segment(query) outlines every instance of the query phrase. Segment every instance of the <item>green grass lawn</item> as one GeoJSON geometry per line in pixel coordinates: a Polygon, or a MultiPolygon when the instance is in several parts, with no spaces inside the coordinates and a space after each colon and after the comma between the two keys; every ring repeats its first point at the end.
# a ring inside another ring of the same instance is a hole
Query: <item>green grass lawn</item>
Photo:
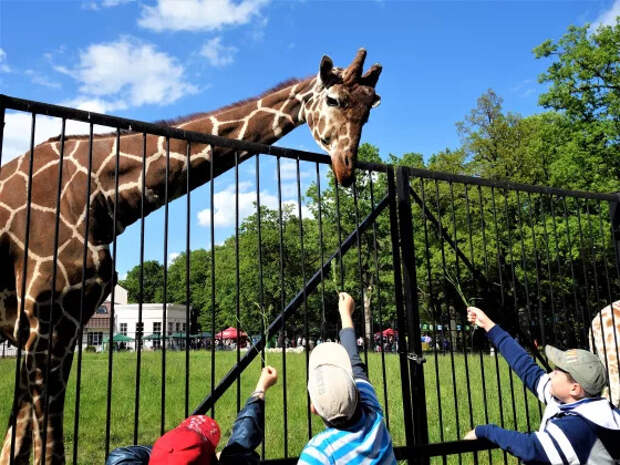
{"type": "MultiPolygon", "coordinates": [[[[459,354],[453,356],[426,354],[427,362],[424,366],[429,437],[431,442],[458,440],[474,425],[488,422],[501,424],[495,357],[483,356],[486,385],[486,401],[484,397],[479,353],[467,356],[470,387],[468,394],[464,355],[459,354]],[[456,376],[451,375],[453,363],[456,376]],[[440,414],[438,398],[442,401],[440,414]]],[[[107,354],[83,354],[78,446],[78,463],[83,464],[104,464],[108,359],[107,354]]],[[[133,443],[136,367],[136,354],[131,352],[114,354],[112,391],[111,448],[133,443]]],[[[305,354],[286,353],[287,415],[287,456],[297,456],[308,440],[305,354]]],[[[138,444],[151,444],[159,436],[161,416],[161,352],[142,352],[138,444]]],[[[507,428],[527,430],[527,410],[533,430],[538,428],[539,408],[536,399],[528,392],[526,409],[522,383],[514,376],[514,412],[509,370],[500,357],[499,366],[504,422],[507,428]]],[[[283,403],[283,378],[281,354],[267,353],[267,363],[276,367],[279,373],[279,383],[266,394],[266,458],[285,457],[285,445],[283,403]]],[[[185,352],[168,352],[166,370],[165,429],[174,428],[185,416],[185,352]]],[[[389,416],[389,426],[395,446],[405,445],[401,383],[399,359],[395,354],[386,354],[387,412],[389,416]]],[[[190,352],[189,400],[189,412],[210,392],[211,353],[203,351],[190,352]]],[[[226,443],[237,411],[236,382],[218,402],[215,409],[215,416],[222,429],[222,446],[226,443]]],[[[4,381],[0,386],[0,423],[7,425],[13,392],[14,359],[1,359],[0,376],[4,381]]],[[[70,464],[74,445],[76,367],[75,363],[67,394],[65,413],[65,449],[70,464]]],[[[369,354],[369,373],[385,410],[381,354],[369,354]]],[[[241,403],[253,391],[260,369],[260,357],[241,376],[241,403]]],[[[217,352],[216,357],[216,384],[236,362],[236,352],[217,352]]],[[[448,457],[448,463],[474,463],[474,454],[465,454],[461,457],[448,457]]],[[[312,417],[312,432],[316,433],[324,428],[319,418],[312,417]]],[[[503,463],[503,454],[495,450],[492,457],[492,463],[503,463]]],[[[489,463],[489,454],[485,452],[477,454],[478,463],[489,463]]],[[[442,458],[434,458],[432,463],[442,463],[442,458]]],[[[508,463],[518,463],[510,457],[508,463]]]]}

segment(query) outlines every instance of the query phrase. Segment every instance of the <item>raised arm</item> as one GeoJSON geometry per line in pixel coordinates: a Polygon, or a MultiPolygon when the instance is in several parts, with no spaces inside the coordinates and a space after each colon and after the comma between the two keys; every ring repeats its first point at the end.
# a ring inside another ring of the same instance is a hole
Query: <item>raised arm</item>
{"type": "Polygon", "coordinates": [[[360,358],[357,350],[356,337],[352,317],[353,312],[355,308],[355,303],[353,299],[347,292],[339,292],[339,311],[341,320],[342,328],[340,332],[340,339],[341,343],[346,349],[351,361],[354,380],[361,379],[369,382],[365,365],[363,363],[360,358]]]}
{"type": "Polygon", "coordinates": [[[264,404],[265,392],[277,382],[277,373],[274,367],[268,366],[262,369],[262,370],[254,392],[250,396],[246,403],[245,407],[240,411],[233,426],[231,436],[226,446],[221,453],[219,461],[220,465],[230,465],[242,463],[249,465],[258,465],[261,459],[254,450],[260,443],[262,439],[264,427],[264,404]]]}
{"type": "Polygon", "coordinates": [[[509,334],[496,324],[481,310],[475,307],[468,307],[467,312],[469,322],[482,328],[487,332],[487,336],[492,343],[500,352],[510,366],[524,383],[541,401],[545,401],[544,394],[537,390],[539,382],[543,379],[546,379],[546,374],[544,370],[538,366],[534,360],[509,334]]]}

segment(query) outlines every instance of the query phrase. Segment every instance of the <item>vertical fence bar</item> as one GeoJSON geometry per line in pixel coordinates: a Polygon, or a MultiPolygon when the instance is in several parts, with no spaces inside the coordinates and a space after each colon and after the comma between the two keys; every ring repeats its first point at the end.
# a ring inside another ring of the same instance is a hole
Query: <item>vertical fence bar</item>
{"type": "Polygon", "coordinates": [[[342,246],[342,230],[341,221],[340,202],[339,185],[337,181],[335,181],[334,187],[336,202],[336,217],[337,221],[338,241],[338,259],[339,267],[340,289],[344,292],[344,266],[342,254],[341,250],[342,246]]]}
{"type": "MultiPolygon", "coordinates": [[[[558,277],[562,280],[562,285],[565,277],[561,263],[561,252],[558,231],[556,215],[555,213],[554,200],[552,196],[549,197],[550,207],[550,214],[552,222],[552,229],[555,246],[555,250],[557,270],[558,277]]],[[[564,345],[566,344],[566,335],[568,331],[566,318],[564,318],[562,331],[560,335],[561,339],[560,341],[554,341],[555,343],[559,342],[564,345]]],[[[565,292],[563,290],[560,286],[561,308],[563,309],[567,309],[565,292]]]]}
{"type": "MultiPolygon", "coordinates": [[[[530,214],[526,216],[527,220],[527,224],[530,228],[532,240],[532,245],[534,253],[536,280],[537,317],[538,317],[539,332],[542,344],[544,347],[546,341],[545,332],[545,327],[542,308],[543,304],[540,280],[540,259],[538,251],[536,233],[535,234],[536,222],[536,204],[532,200],[530,193],[528,191],[527,195],[530,214]]],[[[539,420],[542,418],[541,402],[536,402],[537,408],[538,408],[539,420]]]]}
{"type": "Polygon", "coordinates": [[[575,308],[575,312],[580,313],[582,322],[581,334],[582,338],[581,341],[587,340],[587,335],[585,332],[585,319],[583,309],[583,307],[579,305],[579,300],[577,288],[577,280],[575,274],[575,268],[572,251],[573,243],[571,238],[570,225],[568,215],[566,197],[562,195],[563,216],[566,229],[566,236],[568,244],[568,252],[572,285],[574,302],[575,308]]]}
{"type": "Polygon", "coordinates": [[[106,410],[105,456],[109,456],[111,433],[111,412],[113,371],[113,347],[114,349],[113,337],[115,321],[115,297],[116,279],[117,243],[117,228],[118,206],[119,180],[120,150],[120,128],[116,129],[116,147],[115,160],[114,183],[114,197],[112,246],[113,250],[112,263],[112,273],[113,277],[110,304],[110,316],[108,332],[108,370],[107,387],[106,410]]]}
{"type": "MultiPolygon", "coordinates": [[[[361,236],[359,230],[359,216],[358,195],[355,181],[352,187],[354,202],[355,219],[356,229],[356,235],[358,266],[358,276],[360,289],[359,292],[362,311],[360,312],[362,321],[362,330],[361,334],[363,334],[365,363],[368,368],[368,344],[369,338],[367,337],[366,324],[367,318],[364,297],[364,288],[362,268],[361,243],[361,236]]],[[[356,334],[360,334],[358,331],[356,334]]]]}
{"type": "MultiPolygon", "coordinates": [[[[468,240],[471,266],[471,275],[472,289],[476,289],[475,276],[476,265],[473,244],[473,238],[470,203],[468,185],[464,184],[464,195],[465,199],[468,240]]],[[[466,374],[469,403],[470,425],[472,429],[476,426],[473,415],[473,410],[469,372],[468,366],[466,361],[466,374]]],[[[482,388],[483,402],[485,413],[487,413],[486,392],[486,381],[484,375],[484,368],[481,364],[482,376],[481,380],[482,388]]],[[[470,340],[472,355],[474,354],[474,338],[476,325],[475,327],[475,323],[472,327],[470,340]]],[[[474,463],[478,464],[478,453],[474,451],[474,463]]],[[[466,318],[467,308],[463,315],[464,322],[466,318]]],[[[464,348],[465,358],[467,355],[466,348],[466,342],[464,348]]],[[[465,326],[463,326],[463,336],[465,336],[465,326]]],[[[455,234],[455,242],[457,238],[455,234]]],[[[467,338],[463,337],[464,341],[467,338]]]]}
{"type": "MultiPolygon", "coordinates": [[[[433,287],[432,271],[430,257],[430,243],[428,231],[428,217],[426,208],[422,208],[423,220],[423,225],[425,248],[425,257],[427,272],[427,278],[429,289],[429,299],[432,310],[433,322],[433,350],[435,366],[435,382],[437,398],[438,412],[438,421],[440,441],[444,443],[443,418],[443,414],[441,398],[441,380],[439,372],[439,362],[437,346],[437,315],[436,298],[433,287]]],[[[420,189],[422,205],[426,207],[426,199],[424,183],[424,178],[420,178],[420,189]]],[[[447,458],[445,455],[441,457],[444,465],[447,463],[447,458]]]]}
{"type": "Polygon", "coordinates": [[[286,359],[286,348],[287,344],[286,321],[284,313],[285,303],[284,264],[283,235],[282,200],[281,173],[280,164],[280,157],[276,157],[277,165],[277,177],[278,199],[279,229],[279,251],[280,273],[281,317],[283,321],[282,326],[282,369],[283,391],[283,437],[284,457],[288,459],[288,425],[287,406],[286,359]]]}
{"type": "MultiPolygon", "coordinates": [[[[240,272],[239,249],[239,162],[238,153],[236,150],[234,158],[235,162],[235,224],[235,286],[236,292],[235,305],[236,327],[236,361],[239,365],[240,357],[240,333],[241,329],[240,316],[240,272]]],[[[237,377],[236,390],[236,398],[237,414],[241,408],[241,374],[237,377]]]]}
{"type": "Polygon", "coordinates": [[[25,342],[23,327],[25,322],[23,318],[25,310],[26,285],[28,265],[30,230],[32,195],[32,186],[34,151],[34,147],[36,120],[36,114],[32,113],[31,125],[30,150],[27,190],[25,236],[24,243],[22,279],[20,289],[20,293],[19,312],[16,318],[16,324],[18,329],[16,362],[13,403],[10,422],[11,430],[10,461],[10,465],[13,465],[15,460],[17,412],[17,401],[19,398],[20,379],[22,366],[22,349],[25,342]]]}
{"type": "MultiPolygon", "coordinates": [[[[210,184],[209,188],[210,208],[210,234],[211,244],[210,277],[211,293],[210,291],[211,313],[212,343],[211,348],[211,396],[213,396],[215,386],[216,356],[216,323],[215,319],[216,309],[215,280],[215,242],[214,213],[215,209],[214,202],[214,183],[215,185],[214,172],[215,156],[213,146],[210,151],[211,157],[209,168],[210,184]]],[[[211,417],[215,419],[215,402],[211,407],[211,417]]]]}
{"type": "MultiPolygon", "coordinates": [[[[305,285],[306,281],[305,272],[304,228],[303,230],[302,204],[300,166],[300,161],[298,156],[296,162],[297,199],[298,207],[299,235],[301,259],[301,272],[303,291],[304,319],[304,338],[305,342],[304,347],[306,371],[306,386],[309,379],[309,373],[308,369],[309,363],[309,339],[308,312],[308,308],[307,295],[305,285]]],[[[306,395],[306,402],[307,424],[309,435],[312,428],[312,422],[309,395],[306,395]]]]}
{"type": "MultiPolygon", "coordinates": [[[[467,341],[465,335],[466,318],[465,320],[466,309],[460,312],[461,328],[461,335],[465,373],[468,411],[470,423],[470,429],[474,428],[472,405],[471,390],[469,374],[469,368],[467,352],[467,341]]],[[[459,256],[458,233],[454,192],[453,183],[449,182],[449,187],[451,206],[451,213],[453,226],[454,240],[454,248],[456,275],[456,284],[460,286],[459,282],[461,278],[460,271],[459,256]]],[[[478,465],[478,457],[476,452],[474,452],[474,463],[478,465]]],[[[460,425],[457,425],[457,434],[460,438],[460,425]]],[[[472,275],[475,268],[472,260],[472,275]]],[[[459,307],[464,303],[458,302],[459,307]]],[[[469,222],[469,213],[468,216],[467,214],[469,222]]],[[[458,339],[458,330],[457,337],[458,339]]]]}
{"type": "MultiPolygon", "coordinates": [[[[256,172],[256,199],[257,221],[257,251],[258,261],[259,283],[259,308],[261,319],[261,336],[266,338],[266,320],[268,316],[267,310],[264,306],[264,285],[262,261],[263,261],[262,252],[262,231],[261,218],[262,214],[260,196],[260,154],[256,154],[256,164],[255,168],[256,172]]],[[[262,428],[261,453],[262,460],[265,460],[265,428],[262,428]]],[[[265,347],[268,343],[267,339],[261,350],[261,368],[265,368],[265,347]]]]}
{"type": "Polygon", "coordinates": [[[87,174],[86,211],[85,219],[84,240],[82,271],[82,277],[80,295],[79,327],[78,330],[78,359],[77,364],[76,387],[75,410],[73,454],[73,463],[76,464],[79,444],[79,419],[81,387],[82,353],[84,317],[83,312],[86,305],[85,291],[86,283],[86,273],[88,253],[88,236],[90,224],[90,203],[91,189],[93,146],[93,126],[92,122],[89,126],[88,170],[87,174]]]}
{"type": "MultiPolygon", "coordinates": [[[[401,246],[403,277],[403,284],[405,292],[405,305],[407,320],[408,347],[411,352],[407,356],[409,363],[409,370],[412,384],[411,389],[411,399],[413,410],[414,446],[425,445],[429,443],[423,364],[423,360],[420,332],[419,308],[417,294],[417,282],[415,246],[413,238],[414,236],[409,189],[409,175],[405,167],[400,167],[397,172],[397,182],[400,242],[401,246]]],[[[418,459],[418,463],[429,463],[428,458],[418,459]]],[[[400,328],[399,336],[405,328],[400,328]]]]}
{"type": "Polygon", "coordinates": [[[186,178],[186,232],[185,291],[186,309],[185,307],[186,321],[184,333],[185,345],[185,417],[189,417],[189,402],[190,390],[189,386],[190,370],[189,346],[190,340],[189,336],[190,330],[190,308],[191,304],[190,277],[191,253],[190,237],[191,199],[191,153],[192,151],[191,142],[188,142],[186,148],[187,151],[186,156],[187,163],[186,178]]]}
{"type": "MultiPolygon", "coordinates": [[[[54,313],[56,297],[58,247],[59,235],[59,228],[61,209],[61,199],[65,140],[66,118],[62,118],[61,126],[60,145],[58,168],[58,180],[56,196],[56,208],[54,226],[54,244],[52,270],[52,276],[50,300],[48,327],[48,342],[45,371],[44,372],[44,385],[49,387],[50,375],[50,370],[54,328],[54,313]]],[[[45,388],[43,408],[44,414],[41,443],[42,445],[40,461],[42,464],[46,464],[47,446],[47,440],[49,413],[49,389],[45,388]]]]}
{"type": "Polygon", "coordinates": [[[162,327],[160,343],[162,348],[161,371],[161,377],[162,381],[161,388],[161,408],[160,431],[160,435],[164,435],[165,427],[166,385],[166,358],[167,354],[166,350],[167,334],[167,303],[168,297],[167,293],[168,281],[168,246],[169,212],[169,187],[170,165],[170,139],[166,136],[166,151],[165,174],[166,179],[164,189],[164,248],[163,252],[164,256],[163,292],[162,315],[162,327]]]}
{"type": "MultiPolygon", "coordinates": [[[[477,186],[478,197],[478,201],[480,212],[480,227],[482,239],[483,251],[484,275],[486,277],[488,282],[491,282],[489,271],[489,265],[487,251],[486,223],[485,218],[485,204],[481,186],[477,186]]],[[[481,348],[479,352],[479,361],[481,369],[481,377],[483,384],[483,394],[484,412],[485,424],[489,423],[488,405],[487,401],[486,380],[483,352],[481,348]]],[[[493,461],[492,457],[492,453],[489,449],[488,454],[489,465],[492,465],[493,461]]],[[[471,234],[470,235],[470,243],[472,243],[471,234]]],[[[491,294],[491,288],[487,291],[491,294]]],[[[476,326],[475,325],[472,331],[475,331],[476,326]]],[[[473,349],[473,340],[472,342],[472,351],[473,349]]]]}
{"type": "Polygon", "coordinates": [[[138,306],[138,322],[136,326],[135,341],[135,349],[137,354],[136,363],[136,371],[134,411],[134,431],[133,444],[138,444],[138,438],[139,419],[140,397],[141,360],[143,312],[144,292],[144,241],[145,219],[145,202],[146,180],[146,145],[147,135],[143,132],[142,170],[140,212],[140,277],[139,275],[140,288],[138,306]]]}
{"type": "MultiPolygon", "coordinates": [[[[320,337],[321,340],[325,340],[325,328],[326,324],[325,307],[325,277],[323,271],[325,262],[324,251],[323,226],[322,225],[322,203],[321,194],[320,175],[319,162],[315,163],[316,171],[317,194],[318,206],[318,225],[319,239],[320,255],[321,267],[320,271],[321,283],[321,314],[320,337]]],[[[311,435],[307,438],[310,439],[311,435]]]]}
{"type": "Polygon", "coordinates": [[[406,443],[407,449],[407,461],[410,465],[415,459],[413,452],[414,441],[413,432],[413,422],[411,406],[409,375],[407,363],[407,346],[404,334],[405,323],[404,318],[404,308],[403,297],[401,292],[402,286],[400,255],[398,248],[399,244],[398,225],[396,194],[396,188],[394,176],[394,169],[391,165],[387,167],[388,194],[390,211],[390,229],[392,248],[392,260],[394,272],[394,283],[398,325],[399,331],[399,358],[401,374],[401,383],[403,406],[403,413],[406,443]]]}
{"type": "MultiPolygon", "coordinates": [[[[544,197],[540,197],[540,203],[541,219],[543,226],[543,238],[545,245],[545,254],[547,266],[548,282],[552,321],[550,326],[551,332],[551,340],[555,342],[556,336],[556,323],[555,296],[553,282],[553,275],[551,265],[551,258],[549,248],[549,244],[550,240],[547,228],[547,218],[545,214],[545,210],[544,197]]],[[[546,344],[548,340],[546,339],[542,342],[546,344]]]]}
{"type": "MultiPolygon", "coordinates": [[[[507,240],[509,251],[510,262],[511,282],[511,287],[513,294],[513,300],[514,314],[516,317],[516,326],[520,328],[518,309],[517,280],[515,270],[513,245],[511,227],[510,222],[508,197],[509,193],[505,188],[504,190],[504,206],[505,222],[507,233],[507,240]]],[[[510,385],[512,407],[513,419],[513,425],[514,429],[518,429],[515,394],[514,389],[514,381],[512,369],[508,368],[510,385]]]]}
{"type": "MultiPolygon", "coordinates": [[[[383,321],[381,295],[380,277],[380,273],[377,249],[377,234],[376,221],[373,221],[372,227],[373,229],[373,258],[376,276],[376,283],[375,288],[377,291],[377,302],[379,321],[379,337],[381,348],[381,360],[383,387],[385,419],[388,430],[390,429],[390,423],[388,397],[388,392],[386,382],[386,378],[385,355],[383,337],[383,321]]],[[[370,170],[368,173],[370,182],[370,189],[371,211],[375,210],[373,174],[370,170]]],[[[374,333],[373,335],[373,343],[374,341],[374,333]]]]}
{"type": "MultiPolygon", "coordinates": [[[[516,206],[518,213],[517,217],[518,227],[518,232],[520,240],[521,256],[521,264],[523,276],[523,281],[526,305],[527,327],[525,334],[526,337],[529,337],[531,333],[532,323],[530,308],[529,283],[527,275],[528,270],[525,249],[522,214],[522,207],[519,192],[520,191],[516,190],[516,206]]],[[[527,391],[525,383],[522,384],[525,409],[526,423],[528,432],[531,431],[531,427],[527,391]]],[[[520,321],[518,318],[518,324],[520,328],[520,321]]]]}
{"type": "MultiPolygon", "coordinates": [[[[434,181],[435,201],[437,212],[437,232],[439,239],[443,275],[442,278],[442,285],[444,296],[446,296],[446,307],[448,326],[448,332],[449,342],[448,346],[450,357],[452,380],[452,388],[457,439],[460,439],[460,417],[458,403],[456,374],[456,370],[454,358],[454,354],[452,326],[452,321],[450,309],[450,305],[447,298],[448,294],[448,289],[446,273],[447,269],[447,265],[445,249],[445,243],[441,204],[439,190],[439,184],[437,180],[434,181]]],[[[458,454],[458,461],[459,465],[462,463],[462,455],[458,454]]],[[[441,345],[445,345],[444,340],[441,345]]],[[[444,325],[442,321],[442,330],[444,325]]]]}

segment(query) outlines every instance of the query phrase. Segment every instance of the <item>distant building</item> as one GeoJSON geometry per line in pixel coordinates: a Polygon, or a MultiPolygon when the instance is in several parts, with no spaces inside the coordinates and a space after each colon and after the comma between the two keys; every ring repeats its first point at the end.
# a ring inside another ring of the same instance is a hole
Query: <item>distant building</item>
{"type": "MultiPolygon", "coordinates": [[[[127,291],[121,287],[116,285],[114,295],[114,322],[113,335],[120,334],[135,339],[137,330],[139,313],[139,303],[128,304],[127,291]]],[[[95,347],[97,351],[103,350],[103,345],[104,338],[108,339],[110,332],[111,308],[111,294],[95,312],[84,328],[82,343],[83,348],[90,346],[95,347]]],[[[163,324],[164,308],[163,303],[142,303],[143,347],[155,349],[161,347],[161,338],[163,334],[163,324]]],[[[169,337],[176,333],[184,333],[186,329],[186,306],[179,304],[166,304],[166,312],[167,336],[169,337]]],[[[135,349],[135,342],[123,343],[125,348],[135,349]]],[[[184,340],[178,339],[179,345],[183,345],[184,340]]],[[[172,345],[173,340],[167,345],[172,345]]]]}

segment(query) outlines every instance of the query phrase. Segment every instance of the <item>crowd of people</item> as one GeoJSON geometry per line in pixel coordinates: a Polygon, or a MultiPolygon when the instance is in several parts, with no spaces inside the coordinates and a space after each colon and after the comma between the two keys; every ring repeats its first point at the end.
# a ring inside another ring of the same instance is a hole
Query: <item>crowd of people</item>
{"type": "MultiPolygon", "coordinates": [[[[467,312],[469,323],[484,329],[488,338],[524,383],[546,405],[539,429],[536,433],[521,433],[490,424],[478,426],[465,435],[466,440],[485,439],[513,455],[526,464],[620,464],[620,411],[600,395],[607,382],[607,371],[598,357],[589,351],[574,349],[564,351],[546,345],[547,358],[556,368],[550,373],[545,373],[515,340],[477,307],[468,307],[467,312]]],[[[307,385],[311,412],[321,418],[325,428],[310,439],[301,452],[298,465],[317,465],[396,464],[391,437],[384,422],[383,411],[358,352],[364,348],[364,338],[356,338],[352,317],[355,304],[351,296],[344,292],[339,294],[339,310],[341,323],[340,342],[317,342],[309,356],[307,385]]],[[[255,389],[234,422],[229,440],[221,451],[217,452],[221,431],[217,422],[204,414],[191,416],[161,437],[151,446],[134,445],[113,450],[107,458],[106,465],[177,465],[245,464],[258,465],[260,458],[255,450],[262,440],[264,428],[265,394],[277,381],[278,375],[274,367],[268,366],[262,370],[255,389]]],[[[305,348],[305,341],[302,336],[294,342],[305,348]]]]}

